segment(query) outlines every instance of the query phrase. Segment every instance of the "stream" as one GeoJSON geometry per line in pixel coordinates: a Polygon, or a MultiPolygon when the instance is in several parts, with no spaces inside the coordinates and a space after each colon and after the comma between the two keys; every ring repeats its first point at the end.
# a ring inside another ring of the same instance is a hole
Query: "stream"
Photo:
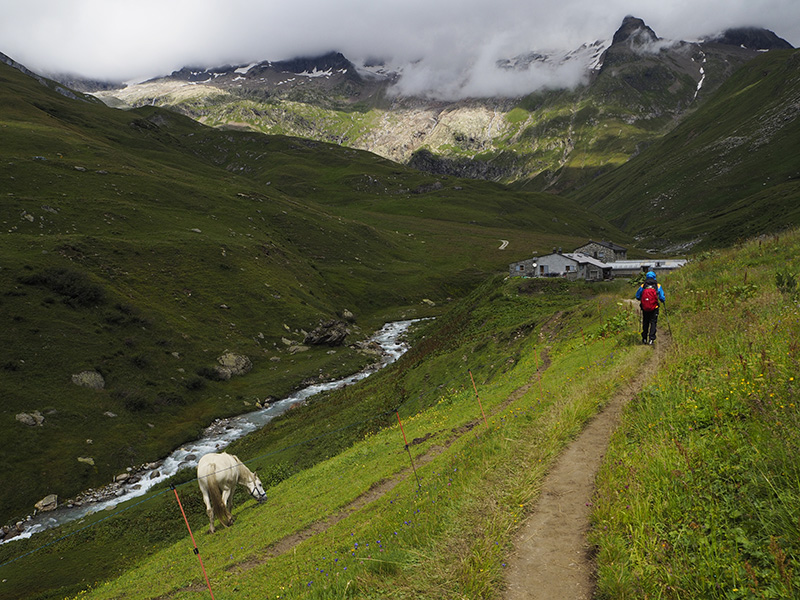
{"type": "Polygon", "coordinates": [[[408,345],[400,339],[410,326],[421,319],[387,323],[367,341],[376,343],[383,349],[380,360],[361,371],[347,377],[334,381],[310,385],[261,409],[231,418],[217,420],[205,429],[201,437],[178,448],[163,460],[143,466],[133,471],[126,481],[112,483],[101,490],[91,490],[78,496],[79,500],[46,512],[38,512],[21,522],[24,529],[18,534],[0,541],[0,544],[30,537],[35,534],[81,518],[87,515],[104,510],[112,510],[119,504],[143,495],[155,485],[169,478],[182,469],[195,466],[204,454],[221,450],[234,441],[263,427],[273,419],[296,405],[321,392],[337,389],[361,380],[395,361],[407,351],[408,345]]]}

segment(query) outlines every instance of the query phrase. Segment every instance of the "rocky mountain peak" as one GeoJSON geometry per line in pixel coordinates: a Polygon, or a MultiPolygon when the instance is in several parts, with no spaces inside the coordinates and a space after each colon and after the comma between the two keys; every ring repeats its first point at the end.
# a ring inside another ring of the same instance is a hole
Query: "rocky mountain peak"
{"type": "Polygon", "coordinates": [[[339,52],[330,52],[321,56],[307,57],[298,57],[293,59],[271,63],[274,68],[294,73],[313,72],[311,71],[344,70],[355,71],[355,67],[344,55],[339,52]]]}
{"type": "Polygon", "coordinates": [[[766,29],[754,27],[742,27],[729,29],[720,34],[709,39],[708,41],[737,46],[753,50],[792,49],[793,47],[789,42],[781,38],[771,31],[766,29]]]}
{"type": "Polygon", "coordinates": [[[612,45],[621,44],[627,44],[633,46],[642,46],[657,41],[658,38],[653,30],[645,24],[643,20],[633,16],[629,15],[624,18],[620,27],[613,36],[612,45]]]}

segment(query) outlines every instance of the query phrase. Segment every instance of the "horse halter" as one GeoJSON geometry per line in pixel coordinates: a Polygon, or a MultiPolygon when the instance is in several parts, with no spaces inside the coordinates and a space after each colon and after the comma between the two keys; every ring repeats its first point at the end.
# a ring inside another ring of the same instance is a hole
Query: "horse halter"
{"type": "Polygon", "coordinates": [[[267,495],[259,481],[254,480],[252,489],[249,490],[250,495],[259,502],[263,502],[267,500],[267,495]]]}

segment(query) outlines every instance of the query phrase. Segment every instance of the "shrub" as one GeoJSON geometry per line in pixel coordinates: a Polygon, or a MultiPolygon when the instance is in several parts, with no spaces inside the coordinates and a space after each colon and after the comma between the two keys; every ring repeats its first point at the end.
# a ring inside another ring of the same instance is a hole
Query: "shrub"
{"type": "Polygon", "coordinates": [[[798,288],[796,275],[794,273],[778,271],[775,277],[776,281],[776,285],[781,293],[793,300],[798,296],[798,288]]]}
{"type": "Polygon", "coordinates": [[[150,366],[150,359],[145,354],[139,354],[132,357],[131,361],[133,365],[140,369],[145,369],[150,366]]]}
{"type": "Polygon", "coordinates": [[[196,391],[204,389],[206,385],[206,381],[200,377],[194,377],[194,378],[187,380],[184,384],[187,390],[196,391]]]}
{"type": "Polygon", "coordinates": [[[199,376],[211,381],[222,381],[223,379],[219,372],[215,368],[211,367],[200,367],[196,372],[199,376]]]}
{"type": "Polygon", "coordinates": [[[101,285],[93,283],[86,274],[66,268],[53,267],[32,275],[20,278],[20,283],[39,286],[43,287],[63,297],[64,302],[72,306],[90,307],[101,303],[105,300],[105,291],[101,285]]]}
{"type": "Polygon", "coordinates": [[[137,393],[133,393],[125,398],[123,402],[125,409],[131,412],[142,412],[152,408],[150,401],[142,395],[137,393]]]}
{"type": "Polygon", "coordinates": [[[156,404],[163,406],[182,406],[186,405],[186,401],[180,394],[173,392],[158,392],[156,399],[156,404]]]}

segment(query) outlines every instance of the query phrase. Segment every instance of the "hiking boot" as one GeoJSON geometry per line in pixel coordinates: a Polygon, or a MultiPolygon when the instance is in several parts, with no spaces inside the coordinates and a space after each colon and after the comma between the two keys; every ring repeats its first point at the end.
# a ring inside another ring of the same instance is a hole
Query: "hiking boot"
{"type": "Polygon", "coordinates": [[[654,344],[654,340],[652,339],[647,342],[649,346],[654,344]]]}
{"type": "Polygon", "coordinates": [[[647,338],[643,337],[642,339],[642,343],[646,345],[648,344],[648,342],[647,338]]]}

